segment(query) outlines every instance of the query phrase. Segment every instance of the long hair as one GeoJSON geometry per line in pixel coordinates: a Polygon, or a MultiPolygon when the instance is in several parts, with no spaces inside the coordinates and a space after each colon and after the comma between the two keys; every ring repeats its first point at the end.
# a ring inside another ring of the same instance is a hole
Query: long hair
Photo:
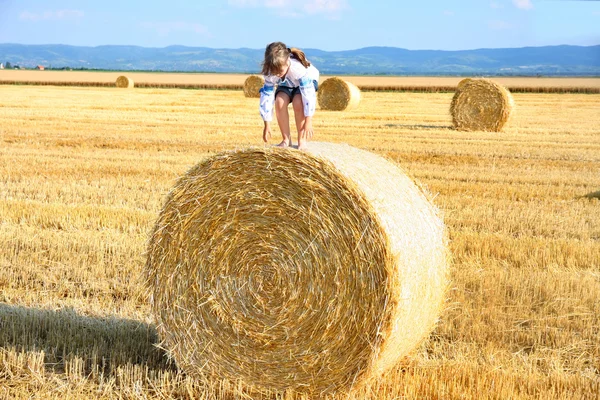
{"type": "Polygon", "coordinates": [[[305,53],[301,50],[297,48],[288,48],[283,42],[272,42],[266,48],[264,58],[262,65],[262,75],[274,75],[278,73],[287,62],[288,58],[292,57],[300,62],[304,67],[308,68],[311,64],[306,58],[305,53]]]}

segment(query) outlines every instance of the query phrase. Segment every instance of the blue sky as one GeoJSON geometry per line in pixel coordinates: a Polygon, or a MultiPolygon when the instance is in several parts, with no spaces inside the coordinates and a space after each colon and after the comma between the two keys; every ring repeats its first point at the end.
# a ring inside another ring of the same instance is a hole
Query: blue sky
{"type": "Polygon", "coordinates": [[[457,50],[464,49],[515,47],[568,44],[579,45],[600,45],[600,1],[552,0],[439,0],[406,1],[322,0],[183,0],[137,2],[120,0],[50,0],[0,0],[0,43],[45,44],[62,44],[88,46],[109,45],[137,45],[147,47],[162,47],[176,44],[180,45],[217,48],[261,48],[273,41],[282,41],[291,46],[329,50],[347,50],[370,46],[390,46],[411,49],[457,50]]]}

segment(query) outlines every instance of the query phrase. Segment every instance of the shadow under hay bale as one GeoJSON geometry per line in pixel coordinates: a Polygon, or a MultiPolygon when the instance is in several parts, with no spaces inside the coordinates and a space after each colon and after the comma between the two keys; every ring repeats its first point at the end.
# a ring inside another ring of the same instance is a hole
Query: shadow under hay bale
{"type": "Polygon", "coordinates": [[[252,98],[259,98],[260,96],[259,90],[264,86],[264,79],[262,76],[252,75],[247,77],[245,81],[243,86],[243,90],[245,97],[252,98]]]}
{"type": "Polygon", "coordinates": [[[134,86],[134,81],[130,78],[126,76],[119,76],[116,81],[116,87],[119,88],[133,88],[134,86]]]}
{"type": "Polygon", "coordinates": [[[585,198],[592,199],[600,199],[600,190],[598,191],[589,193],[584,196],[585,198]]]}
{"type": "Polygon", "coordinates": [[[151,368],[176,370],[174,365],[168,360],[164,351],[156,346],[158,338],[155,327],[139,321],[115,318],[98,318],[81,315],[72,309],[50,310],[0,304],[0,348],[15,348],[26,352],[35,351],[45,351],[45,364],[60,372],[64,367],[65,357],[76,356],[87,362],[94,360],[102,360],[102,372],[107,373],[121,366],[129,364],[144,364],[151,368]]]}
{"type": "Polygon", "coordinates": [[[317,94],[318,103],[321,109],[333,111],[343,111],[350,110],[357,107],[359,105],[361,98],[361,93],[357,86],[351,83],[336,77],[332,77],[325,80],[319,87],[317,94]]]}
{"type": "Polygon", "coordinates": [[[512,96],[509,91],[500,85],[488,79],[473,79],[467,78],[459,82],[457,89],[451,103],[450,111],[455,129],[466,131],[487,131],[500,132],[508,120],[514,107],[514,102],[512,96]]]}
{"type": "Polygon", "coordinates": [[[312,142],[306,151],[272,148],[249,149],[218,154],[191,168],[173,187],[158,218],[149,242],[145,271],[163,346],[188,375],[241,382],[255,393],[276,393],[291,389],[304,393],[340,393],[356,388],[390,370],[429,333],[438,317],[447,285],[448,257],[445,226],[425,194],[394,164],[374,154],[345,145],[312,142]]]}

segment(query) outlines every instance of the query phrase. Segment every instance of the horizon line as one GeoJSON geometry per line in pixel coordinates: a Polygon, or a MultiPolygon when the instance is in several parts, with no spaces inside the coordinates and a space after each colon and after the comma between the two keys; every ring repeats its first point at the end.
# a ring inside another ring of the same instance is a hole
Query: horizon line
{"type": "MultiPolygon", "coordinates": [[[[411,49],[393,46],[382,46],[374,45],[351,49],[339,50],[323,50],[318,48],[308,47],[301,47],[307,50],[316,50],[326,52],[342,52],[353,51],[372,48],[381,48],[396,49],[410,51],[430,51],[453,52],[487,50],[521,49],[532,48],[557,47],[595,47],[600,46],[600,43],[592,45],[580,45],[564,44],[548,45],[512,47],[486,47],[456,50],[434,49],[411,49]]],[[[263,50],[262,48],[240,47],[235,48],[231,47],[218,47],[196,46],[173,44],[167,46],[157,47],[137,45],[110,44],[94,45],[75,45],[60,43],[30,44],[6,42],[0,44],[0,46],[5,45],[34,46],[55,46],[78,47],[88,48],[109,47],[136,47],[148,49],[165,49],[171,47],[201,48],[205,49],[222,50],[263,50]]]]}

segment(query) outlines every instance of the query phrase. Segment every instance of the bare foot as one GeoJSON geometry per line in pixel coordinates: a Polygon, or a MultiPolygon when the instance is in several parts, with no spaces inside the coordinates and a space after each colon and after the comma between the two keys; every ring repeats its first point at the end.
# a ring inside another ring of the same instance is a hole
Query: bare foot
{"type": "Polygon", "coordinates": [[[291,147],[292,145],[291,139],[290,141],[283,140],[282,142],[277,145],[277,147],[283,147],[281,148],[291,147]]]}
{"type": "Polygon", "coordinates": [[[300,150],[305,150],[307,146],[307,144],[306,140],[299,140],[298,146],[297,149],[300,150]]]}

